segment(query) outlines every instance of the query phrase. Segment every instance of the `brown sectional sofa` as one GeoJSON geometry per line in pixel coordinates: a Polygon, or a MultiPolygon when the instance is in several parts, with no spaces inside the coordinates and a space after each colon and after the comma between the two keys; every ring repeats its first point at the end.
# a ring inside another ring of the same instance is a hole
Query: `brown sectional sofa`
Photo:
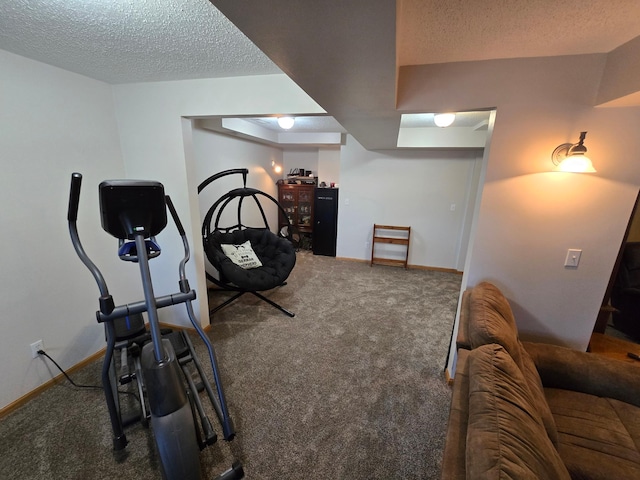
{"type": "Polygon", "coordinates": [[[442,480],[483,479],[541,480],[546,479],[600,479],[605,480],[640,479],[640,366],[554,345],[520,342],[514,317],[508,302],[497,287],[484,281],[463,294],[458,339],[458,355],[441,476],[442,480]]]}

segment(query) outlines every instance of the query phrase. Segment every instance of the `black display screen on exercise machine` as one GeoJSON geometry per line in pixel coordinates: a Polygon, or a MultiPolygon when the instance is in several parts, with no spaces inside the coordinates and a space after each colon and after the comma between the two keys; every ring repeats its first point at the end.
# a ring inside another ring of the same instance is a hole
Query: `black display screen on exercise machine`
{"type": "Polygon", "coordinates": [[[133,240],[137,234],[143,233],[145,238],[157,235],[163,230],[167,223],[164,189],[162,183],[151,181],[129,180],[109,180],[99,184],[99,197],[102,228],[110,234],[119,239],[133,240]]]}

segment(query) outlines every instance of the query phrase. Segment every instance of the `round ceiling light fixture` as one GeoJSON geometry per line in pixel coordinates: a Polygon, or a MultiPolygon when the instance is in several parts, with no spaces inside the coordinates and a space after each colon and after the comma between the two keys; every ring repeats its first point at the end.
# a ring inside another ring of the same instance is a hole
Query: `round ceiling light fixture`
{"type": "Polygon", "coordinates": [[[453,113],[443,113],[441,114],[434,114],[434,122],[438,127],[442,127],[442,128],[450,126],[454,121],[455,119],[455,114],[453,113]]]}
{"type": "Polygon", "coordinates": [[[282,116],[284,117],[278,117],[277,121],[279,126],[284,129],[287,130],[293,127],[295,121],[294,117],[286,116],[282,116]]]}

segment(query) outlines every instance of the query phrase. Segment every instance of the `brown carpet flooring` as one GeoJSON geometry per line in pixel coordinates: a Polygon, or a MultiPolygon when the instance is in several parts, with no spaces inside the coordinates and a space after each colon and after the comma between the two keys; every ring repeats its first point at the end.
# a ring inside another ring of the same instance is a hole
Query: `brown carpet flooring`
{"type": "MultiPolygon", "coordinates": [[[[220,441],[200,454],[205,478],[211,478],[229,467],[234,458],[243,461],[247,479],[352,479],[438,479],[450,398],[443,372],[462,277],[456,274],[370,265],[301,252],[288,284],[266,295],[297,314],[292,319],[249,294],[217,313],[208,332],[214,342],[231,413],[238,433],[234,442],[220,441]]],[[[129,445],[123,454],[112,453],[110,426],[101,390],[79,390],[63,383],[52,388],[0,421],[0,479],[160,479],[150,431],[139,424],[127,428],[129,445]]],[[[73,375],[76,382],[99,384],[100,361],[73,375]]],[[[210,292],[211,305],[219,304],[228,295],[223,292],[210,292]]],[[[204,364],[207,358],[202,346],[197,349],[204,364]]]]}

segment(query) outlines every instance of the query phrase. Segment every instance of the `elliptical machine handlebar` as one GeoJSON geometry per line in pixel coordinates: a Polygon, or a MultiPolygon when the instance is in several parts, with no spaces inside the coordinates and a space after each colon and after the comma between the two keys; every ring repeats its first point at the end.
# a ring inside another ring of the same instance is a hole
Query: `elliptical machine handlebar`
{"type": "MultiPolygon", "coordinates": [[[[170,211],[172,217],[175,223],[179,233],[181,237],[184,237],[186,234],[182,224],[177,214],[177,212],[171,199],[169,195],[165,195],[165,200],[168,207],[170,211]]],[[[188,258],[188,251],[186,255],[188,258]]]]}
{"type": "Polygon", "coordinates": [[[189,281],[186,277],[186,272],[185,267],[190,258],[190,250],[185,231],[173,203],[169,195],[165,195],[165,201],[173,219],[177,229],[183,242],[184,252],[184,256],[179,265],[179,288],[182,293],[186,293],[190,291],[189,281]]]}
{"type": "Polygon", "coordinates": [[[82,174],[75,172],[71,175],[71,180],[67,220],[72,243],[77,254],[81,260],[89,270],[93,276],[98,286],[100,292],[99,303],[100,312],[105,315],[110,315],[113,311],[115,307],[113,298],[109,293],[105,279],[97,266],[93,263],[84,250],[77,231],[77,218],[82,180],[82,174]]]}
{"type": "Polygon", "coordinates": [[[82,179],[82,174],[74,172],[71,178],[71,183],[69,201],[68,214],[67,218],[69,222],[75,222],[77,218],[80,194],[82,179]]]}

